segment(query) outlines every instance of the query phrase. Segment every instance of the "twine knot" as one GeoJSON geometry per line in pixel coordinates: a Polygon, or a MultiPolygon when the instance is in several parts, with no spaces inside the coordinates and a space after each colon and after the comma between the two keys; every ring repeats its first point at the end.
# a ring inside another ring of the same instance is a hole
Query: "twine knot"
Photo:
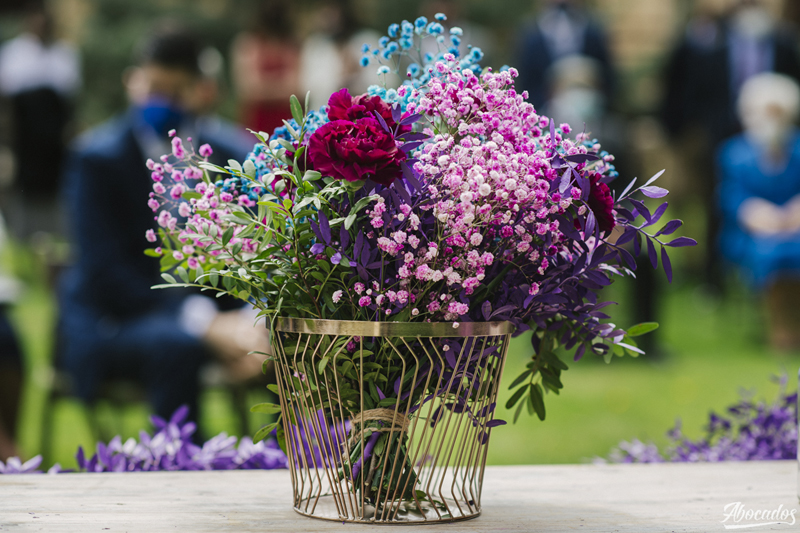
{"type": "Polygon", "coordinates": [[[411,421],[402,413],[396,412],[392,409],[378,408],[364,411],[355,415],[351,420],[352,425],[358,424],[362,426],[360,430],[352,437],[353,441],[359,440],[365,429],[363,424],[368,421],[378,421],[386,423],[383,427],[373,427],[369,428],[371,431],[386,432],[398,430],[402,433],[407,431],[411,421]]]}

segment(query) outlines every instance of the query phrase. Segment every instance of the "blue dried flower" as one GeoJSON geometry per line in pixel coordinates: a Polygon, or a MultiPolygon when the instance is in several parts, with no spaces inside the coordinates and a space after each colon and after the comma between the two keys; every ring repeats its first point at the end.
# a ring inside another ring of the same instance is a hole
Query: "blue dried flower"
{"type": "Polygon", "coordinates": [[[379,45],[381,48],[385,48],[389,42],[389,38],[385,36],[384,36],[379,39],[379,45]]]}
{"type": "Polygon", "coordinates": [[[454,46],[458,47],[461,43],[461,38],[455,35],[451,35],[450,39],[453,45],[454,46]]]}
{"type": "Polygon", "coordinates": [[[433,17],[438,21],[444,21],[448,19],[444,13],[438,13],[433,17]]]}
{"type": "Polygon", "coordinates": [[[398,31],[400,30],[400,26],[398,24],[394,23],[388,27],[388,33],[389,37],[394,38],[398,37],[398,31]]]}
{"type": "Polygon", "coordinates": [[[377,70],[377,74],[380,75],[384,75],[389,73],[390,72],[390,68],[388,66],[382,65],[384,66],[380,66],[377,70]]]}
{"type": "Polygon", "coordinates": [[[409,49],[413,46],[413,42],[412,39],[405,38],[401,38],[399,41],[400,46],[403,50],[407,50],[409,49]]]}
{"type": "Polygon", "coordinates": [[[428,24],[428,20],[425,16],[420,16],[415,20],[414,24],[416,28],[423,28],[428,24]]]}
{"type": "Polygon", "coordinates": [[[443,33],[444,29],[442,25],[437,22],[433,22],[428,25],[427,31],[429,35],[439,35],[443,33]]]}
{"type": "Polygon", "coordinates": [[[362,46],[361,51],[366,54],[367,53],[370,51],[370,46],[368,43],[364,43],[362,46]]]}
{"type": "Polygon", "coordinates": [[[463,32],[462,28],[458,27],[453,27],[451,28],[450,29],[450,34],[453,35],[459,36],[463,36],[463,32]]]}
{"type": "Polygon", "coordinates": [[[365,67],[369,65],[370,63],[370,56],[366,55],[365,55],[361,57],[360,61],[360,65],[363,67],[365,67]]]}

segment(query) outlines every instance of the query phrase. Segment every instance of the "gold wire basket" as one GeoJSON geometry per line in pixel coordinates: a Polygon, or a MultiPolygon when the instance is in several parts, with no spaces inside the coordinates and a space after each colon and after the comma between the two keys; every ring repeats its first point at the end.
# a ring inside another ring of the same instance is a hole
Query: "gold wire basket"
{"type": "Polygon", "coordinates": [[[474,518],[481,513],[481,491],[490,430],[500,422],[493,419],[496,399],[513,324],[506,322],[463,323],[455,329],[452,323],[404,323],[293,319],[278,319],[275,330],[276,370],[296,511],[307,516],[337,521],[394,524],[445,522],[474,518]]]}

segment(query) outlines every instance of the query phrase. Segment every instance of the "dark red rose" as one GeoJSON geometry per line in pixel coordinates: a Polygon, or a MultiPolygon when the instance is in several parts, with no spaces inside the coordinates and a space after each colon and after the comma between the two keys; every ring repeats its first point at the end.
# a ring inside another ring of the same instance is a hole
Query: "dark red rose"
{"type": "Polygon", "coordinates": [[[615,227],[615,218],[613,212],[614,201],[608,185],[600,181],[602,176],[597,173],[593,172],[588,175],[591,181],[591,188],[588,203],[589,207],[595,215],[600,231],[609,232],[615,227]]]}
{"type": "Polygon", "coordinates": [[[387,186],[402,175],[400,163],[406,159],[405,153],[397,147],[393,136],[382,128],[377,119],[367,116],[352,121],[346,120],[334,120],[318,128],[308,141],[308,156],[313,168],[323,175],[348,181],[356,181],[368,179],[387,186]]]}
{"type": "MultiPolygon", "coordinates": [[[[389,128],[395,130],[396,123],[393,118],[390,106],[378,96],[371,96],[364,94],[352,97],[347,89],[345,88],[331,95],[328,104],[328,116],[331,121],[338,120],[345,120],[353,122],[361,118],[368,117],[373,117],[376,111],[384,120],[389,128]]],[[[411,125],[400,127],[400,133],[411,131],[411,125]]]]}

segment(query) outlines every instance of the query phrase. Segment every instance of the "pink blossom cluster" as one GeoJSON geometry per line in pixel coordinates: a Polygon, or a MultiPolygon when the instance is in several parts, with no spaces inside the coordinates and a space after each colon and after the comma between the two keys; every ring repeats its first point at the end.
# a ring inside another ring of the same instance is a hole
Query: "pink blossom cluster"
{"type": "MultiPolygon", "coordinates": [[[[403,263],[398,272],[399,285],[417,298],[423,298],[423,309],[432,319],[454,320],[468,313],[470,307],[456,298],[461,291],[468,296],[484,281],[487,268],[497,261],[531,265],[541,277],[552,264],[552,255],[570,253],[556,216],[562,215],[575,203],[582,207],[580,188],[573,187],[563,195],[550,185],[561,176],[550,164],[554,148],[564,155],[585,154],[586,148],[557,134],[550,140],[549,120],[536,114],[532,105],[513,89],[514,69],[498,73],[488,72],[478,76],[469,70],[458,71],[452,62],[438,62],[426,92],[408,111],[423,114],[430,121],[432,138],[416,154],[415,170],[434,201],[421,209],[431,210],[439,224],[439,239],[420,233],[419,216],[404,204],[395,218],[399,222],[377,239],[378,248],[388,256],[402,258],[403,263]],[[430,292],[427,287],[440,282],[444,282],[441,292],[430,292]]],[[[369,210],[370,224],[379,235],[384,225],[385,202],[381,197],[369,210]]],[[[396,304],[389,293],[365,294],[357,299],[359,306],[396,304]]],[[[530,293],[535,294],[540,286],[531,278],[530,293]]],[[[560,132],[569,133],[568,127],[561,127],[560,132]]]]}
{"type": "MultiPolygon", "coordinates": [[[[231,206],[244,204],[228,192],[221,191],[214,183],[202,181],[203,171],[193,163],[194,150],[185,148],[182,139],[171,132],[172,157],[163,154],[159,163],[149,159],[146,164],[151,173],[154,187],[147,204],[154,213],[159,213],[154,218],[159,226],[179,244],[170,252],[175,261],[185,261],[189,268],[195,269],[208,260],[215,262],[225,249],[213,246],[220,240],[209,236],[221,237],[228,228],[232,228],[232,236],[225,246],[229,249],[240,243],[243,254],[255,253],[258,243],[252,239],[239,237],[245,226],[226,221],[224,217],[232,213],[231,206]],[[183,197],[186,192],[195,192],[188,200],[183,197]],[[188,231],[187,226],[196,229],[197,233],[188,231]]],[[[206,144],[199,148],[198,154],[205,160],[213,153],[211,147],[206,144]]],[[[158,239],[155,231],[149,228],[145,235],[148,242],[155,243],[158,239]]],[[[154,250],[160,254],[165,253],[160,246],[154,250]]],[[[226,258],[229,265],[234,259],[226,258]]]]}

